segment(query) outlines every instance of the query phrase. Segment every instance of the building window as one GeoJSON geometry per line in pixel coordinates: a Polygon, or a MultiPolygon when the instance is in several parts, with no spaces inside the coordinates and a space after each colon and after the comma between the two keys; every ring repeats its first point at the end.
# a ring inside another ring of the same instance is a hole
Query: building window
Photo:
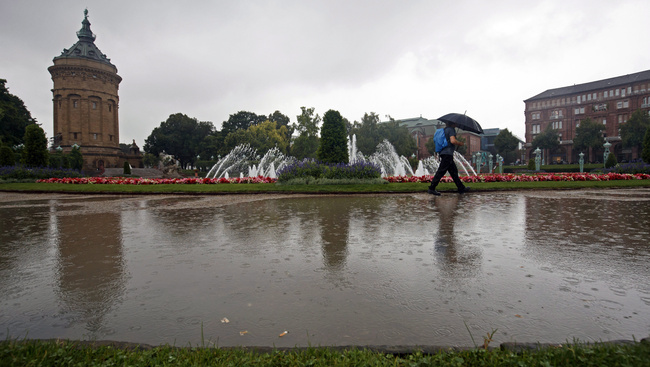
{"type": "Polygon", "coordinates": [[[627,94],[631,94],[632,92],[632,90],[631,86],[627,88],[627,94]]]}
{"type": "Polygon", "coordinates": [[[576,120],[576,127],[579,127],[580,125],[580,120],[576,120]]]}
{"type": "Polygon", "coordinates": [[[615,91],[615,95],[617,96],[621,95],[618,93],[620,93],[619,89],[616,89],[615,91]]]}
{"type": "Polygon", "coordinates": [[[97,103],[96,102],[92,102],[92,109],[97,109],[97,103]]]}
{"type": "Polygon", "coordinates": [[[112,111],[112,107],[109,103],[108,107],[108,111],[111,112],[112,111]]]}
{"type": "Polygon", "coordinates": [[[73,133],[73,139],[75,139],[75,141],[78,137],[78,133],[74,132],[76,133],[73,133]]]}
{"type": "Polygon", "coordinates": [[[595,101],[597,98],[597,93],[593,93],[593,97],[592,97],[595,101]]]}
{"type": "Polygon", "coordinates": [[[606,125],[607,121],[608,120],[604,119],[602,121],[603,125],[606,125]]]}
{"type": "Polygon", "coordinates": [[[96,140],[97,140],[97,134],[95,134],[97,133],[93,134],[93,139],[96,140]]]}
{"type": "Polygon", "coordinates": [[[625,97],[626,93],[626,92],[625,88],[621,88],[621,96],[624,97],[625,97]]]}
{"type": "Polygon", "coordinates": [[[79,101],[75,100],[73,102],[73,108],[77,108],[78,106],[78,102],[79,101]]]}
{"type": "Polygon", "coordinates": [[[540,119],[541,117],[541,113],[539,112],[535,112],[531,114],[532,119],[535,120],[540,119]]]}
{"type": "Polygon", "coordinates": [[[604,98],[608,98],[608,93],[606,90],[604,93],[604,98]]]}
{"type": "Polygon", "coordinates": [[[113,141],[113,135],[109,135],[109,140],[112,141],[113,141]]]}
{"type": "Polygon", "coordinates": [[[550,118],[553,119],[562,118],[563,116],[562,110],[555,110],[551,112],[550,118]]]}
{"type": "Polygon", "coordinates": [[[535,125],[532,125],[532,134],[539,134],[541,130],[540,127],[542,126],[538,124],[535,125]]]}
{"type": "Polygon", "coordinates": [[[598,104],[593,106],[593,111],[606,111],[607,109],[607,104],[605,103],[601,103],[603,104],[598,104]]]}
{"type": "Polygon", "coordinates": [[[561,129],[562,127],[562,121],[555,121],[553,122],[552,123],[552,128],[555,129],[561,129]]]}

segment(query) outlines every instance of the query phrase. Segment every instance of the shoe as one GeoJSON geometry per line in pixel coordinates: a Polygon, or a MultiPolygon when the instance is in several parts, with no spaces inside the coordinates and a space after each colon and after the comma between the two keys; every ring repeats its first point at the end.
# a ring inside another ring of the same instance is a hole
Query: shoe
{"type": "Polygon", "coordinates": [[[434,189],[430,188],[428,189],[428,193],[433,195],[440,196],[441,194],[441,193],[434,189]]]}
{"type": "Polygon", "coordinates": [[[460,194],[463,194],[468,192],[472,190],[471,189],[470,187],[465,187],[461,190],[458,190],[459,195],[460,194]]]}

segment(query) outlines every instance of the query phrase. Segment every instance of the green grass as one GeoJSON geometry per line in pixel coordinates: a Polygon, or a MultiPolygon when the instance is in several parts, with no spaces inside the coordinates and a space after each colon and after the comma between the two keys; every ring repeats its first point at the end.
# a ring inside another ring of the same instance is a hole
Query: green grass
{"type": "MultiPolygon", "coordinates": [[[[0,191],[58,193],[98,193],[121,194],[244,194],[275,193],[279,194],[288,193],[327,194],[338,193],[342,194],[361,193],[403,193],[426,192],[429,184],[423,183],[356,184],[346,185],[287,185],[265,184],[223,184],[205,185],[183,184],[151,185],[86,185],[39,183],[0,183],[0,191]]],[[[564,181],[542,182],[507,182],[473,183],[466,184],[476,191],[524,190],[541,189],[573,189],[596,188],[623,188],[650,187],[650,180],[621,180],[617,181],[564,181]]],[[[442,192],[452,192],[456,190],[454,183],[441,183],[437,189],[442,192]]]]}
{"type": "Polygon", "coordinates": [[[394,355],[362,348],[313,348],[257,351],[253,349],[235,348],[178,348],[170,346],[148,348],[121,348],[107,345],[97,346],[71,341],[0,341],[0,365],[5,366],[168,366],[440,366],[630,366],[639,367],[650,366],[650,345],[646,342],[625,344],[599,344],[587,345],[578,343],[568,344],[558,348],[544,348],[517,352],[503,349],[441,350],[428,354],[420,351],[394,355]]]}

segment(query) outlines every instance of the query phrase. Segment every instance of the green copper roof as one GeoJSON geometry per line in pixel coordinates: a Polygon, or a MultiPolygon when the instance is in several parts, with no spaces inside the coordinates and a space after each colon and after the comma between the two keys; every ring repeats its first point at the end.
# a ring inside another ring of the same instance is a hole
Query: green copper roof
{"type": "Polygon", "coordinates": [[[92,32],[90,28],[91,24],[88,19],[88,12],[87,8],[84,12],[84,18],[82,22],[82,28],[77,32],[78,42],[73,45],[70,49],[64,49],[60,56],[54,58],[54,60],[62,58],[78,58],[89,59],[105,63],[114,66],[106,56],[106,55],[101,52],[94,43],[96,37],[92,32]]]}

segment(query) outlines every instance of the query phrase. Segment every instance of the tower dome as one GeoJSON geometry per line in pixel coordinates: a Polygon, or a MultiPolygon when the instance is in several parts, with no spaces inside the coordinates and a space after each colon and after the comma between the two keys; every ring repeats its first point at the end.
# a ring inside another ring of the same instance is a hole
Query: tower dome
{"type": "Polygon", "coordinates": [[[84,160],[84,169],[102,170],[106,167],[119,167],[121,157],[119,145],[118,90],[122,79],[117,73],[117,69],[94,43],[96,37],[91,31],[86,8],[81,28],[77,33],[78,40],[70,49],[64,49],[62,53],[53,59],[54,64],[48,68],[53,81],[53,103],[54,147],[60,146],[64,152],[69,152],[74,144],[80,145],[84,160]]]}

